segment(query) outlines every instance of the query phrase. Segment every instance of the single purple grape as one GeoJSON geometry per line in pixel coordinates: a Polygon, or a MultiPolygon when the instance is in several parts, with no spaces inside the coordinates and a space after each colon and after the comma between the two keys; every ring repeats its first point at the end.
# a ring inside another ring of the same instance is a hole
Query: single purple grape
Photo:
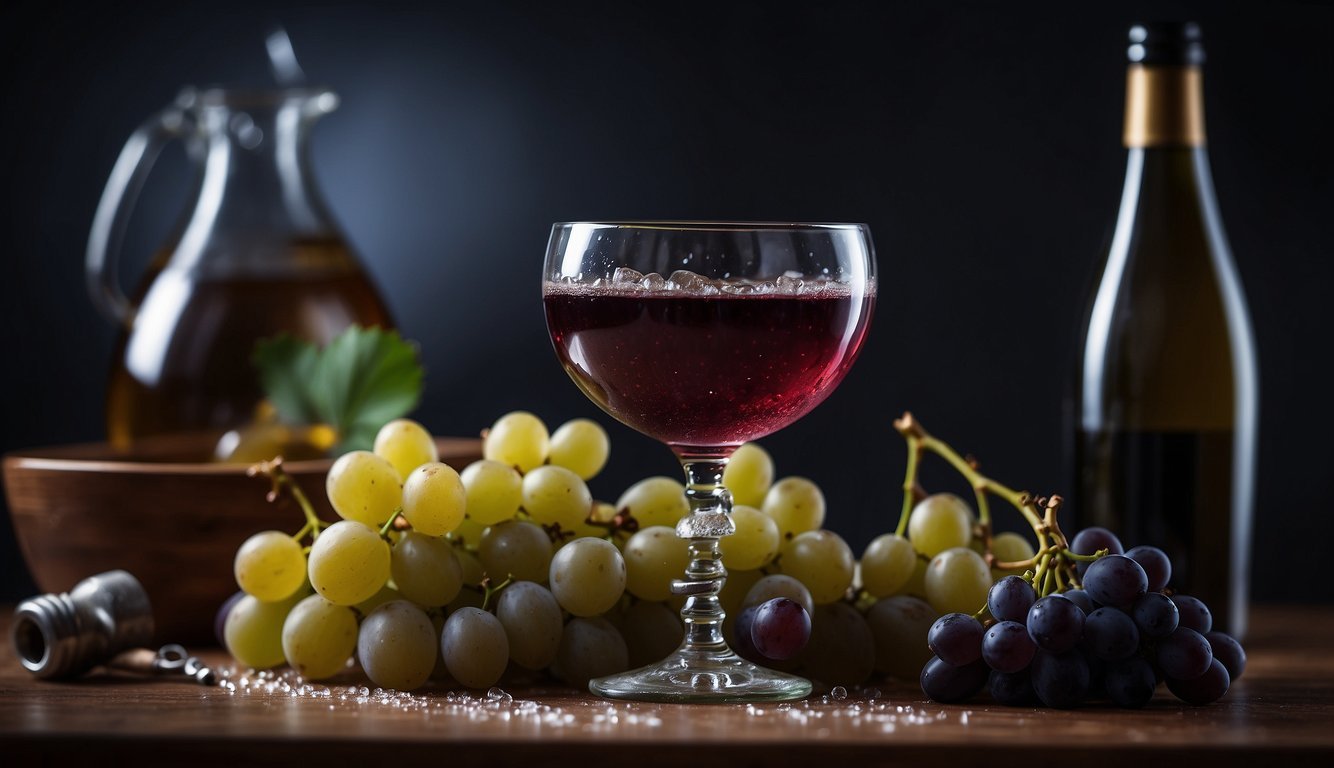
{"type": "Polygon", "coordinates": [[[1203,634],[1212,630],[1212,613],[1206,604],[1194,597],[1179,594],[1172,596],[1172,600],[1177,606],[1179,613],[1179,626],[1187,628],[1203,634]]]}
{"type": "Polygon", "coordinates": [[[772,598],[756,607],[750,626],[750,638],[755,651],[765,658],[782,661],[793,658],[805,647],[811,637],[811,618],[802,605],[788,598],[772,598]]]}
{"type": "Polygon", "coordinates": [[[1002,621],[989,627],[984,634],[981,645],[982,657],[991,668],[999,672],[1011,674],[1027,668],[1031,662],[1037,648],[1024,625],[1013,621],[1002,621]]]}
{"type": "Polygon", "coordinates": [[[733,631],[733,649],[739,656],[753,662],[760,663],[764,660],[754,646],[752,635],[753,623],[758,606],[750,606],[745,608],[737,615],[733,631]]]}
{"type": "Polygon", "coordinates": [[[1157,685],[1156,675],[1151,665],[1142,658],[1135,657],[1108,665],[1104,675],[1104,687],[1108,697],[1118,706],[1125,708],[1142,708],[1152,699],[1157,685]]]}
{"type": "MultiPolygon", "coordinates": [[[[1125,550],[1118,537],[1106,528],[1096,527],[1091,527],[1080,530],[1070,542],[1070,551],[1082,555],[1092,555],[1103,549],[1107,549],[1109,554],[1123,554],[1125,550]]],[[[1082,579],[1089,564],[1088,562],[1077,562],[1076,567],[1077,573],[1082,579]]]]}
{"type": "Polygon", "coordinates": [[[980,692],[986,685],[991,671],[987,665],[980,660],[961,667],[955,667],[937,657],[933,656],[923,668],[919,681],[923,692],[932,700],[942,703],[950,703],[966,700],[980,692]]]}
{"type": "Polygon", "coordinates": [[[1203,705],[1211,703],[1222,697],[1230,686],[1231,681],[1226,669],[1217,659],[1213,659],[1205,673],[1190,680],[1177,680],[1168,675],[1167,684],[1170,691],[1181,700],[1192,705],[1203,705]]]}
{"type": "Polygon", "coordinates": [[[1159,638],[1169,636],[1179,625],[1179,612],[1175,602],[1160,592],[1148,592],[1132,605],[1131,614],[1142,635],[1149,638],[1159,638]]]}
{"type": "Polygon", "coordinates": [[[1213,657],[1211,646],[1203,635],[1189,628],[1180,627],[1170,635],[1159,642],[1156,649],[1156,658],[1166,677],[1182,681],[1192,680],[1207,672],[1213,657]]]}
{"type": "Polygon", "coordinates": [[[1213,655],[1227,670],[1230,680],[1234,682],[1241,677],[1245,669],[1247,658],[1243,647],[1235,638],[1222,632],[1211,631],[1204,634],[1210,644],[1213,655]]]}
{"type": "Polygon", "coordinates": [[[1087,615],[1097,608],[1085,590],[1079,589],[1072,589],[1061,593],[1056,593],[1058,596],[1063,597],[1075,603],[1087,615]]]}
{"type": "Polygon", "coordinates": [[[1035,657],[1031,669],[1033,687],[1039,698],[1046,706],[1057,708],[1071,708],[1084,701],[1088,694],[1090,678],[1089,668],[1083,655],[1078,650],[1054,655],[1041,650],[1035,657]]]}
{"type": "Polygon", "coordinates": [[[1031,638],[1038,647],[1050,653],[1063,653],[1074,648],[1082,636],[1085,618],[1083,611],[1073,602],[1057,595],[1049,595],[1036,601],[1027,615],[1027,629],[1031,638]]]}
{"type": "Polygon", "coordinates": [[[1110,607],[1104,607],[1096,610],[1085,618],[1083,641],[1089,650],[1099,659],[1106,661],[1120,661],[1130,657],[1139,649],[1140,635],[1134,621],[1125,613],[1118,609],[1110,607]]]}
{"type": "Polygon", "coordinates": [[[983,633],[982,625],[972,617],[961,613],[951,613],[938,618],[930,628],[927,639],[929,648],[940,658],[947,663],[957,667],[964,666],[973,662],[980,658],[983,633]]]}
{"type": "Polygon", "coordinates": [[[1147,592],[1147,577],[1142,567],[1135,561],[1123,555],[1108,555],[1090,564],[1083,577],[1083,586],[1093,600],[1103,605],[1126,609],[1147,592]]]}
{"type": "Polygon", "coordinates": [[[1142,545],[1133,548],[1124,554],[1139,563],[1147,575],[1149,592],[1159,592],[1165,588],[1170,581],[1172,566],[1170,559],[1161,549],[1151,546],[1142,545]]]}
{"type": "Polygon", "coordinates": [[[1024,622],[1028,612],[1037,598],[1037,594],[1031,585],[1020,576],[1011,575],[1005,577],[993,584],[988,593],[987,603],[989,612],[998,621],[1005,621],[1024,622]]]}

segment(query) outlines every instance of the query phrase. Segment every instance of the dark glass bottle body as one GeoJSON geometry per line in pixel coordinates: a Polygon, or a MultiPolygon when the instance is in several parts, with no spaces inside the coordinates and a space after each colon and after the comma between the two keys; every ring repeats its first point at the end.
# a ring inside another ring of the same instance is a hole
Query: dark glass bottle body
{"type": "Polygon", "coordinates": [[[1124,189],[1113,238],[1088,312],[1075,389],[1075,477],[1073,508],[1080,525],[1101,525],[1116,531],[1126,545],[1150,544],[1162,547],[1173,560],[1172,588],[1203,598],[1215,613],[1215,626],[1239,636],[1245,634],[1257,424],[1257,380],[1254,342],[1246,304],[1217,209],[1204,140],[1199,66],[1175,65],[1131,66],[1128,82],[1126,138],[1128,162],[1124,189]]]}

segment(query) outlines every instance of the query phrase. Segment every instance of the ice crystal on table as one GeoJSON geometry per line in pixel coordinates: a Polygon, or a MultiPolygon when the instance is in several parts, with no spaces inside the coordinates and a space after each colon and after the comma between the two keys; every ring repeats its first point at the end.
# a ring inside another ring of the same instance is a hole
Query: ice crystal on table
{"type": "MultiPolygon", "coordinates": [[[[545,690],[530,691],[529,698],[518,698],[498,686],[481,693],[433,689],[411,692],[352,684],[324,684],[305,680],[294,672],[218,669],[220,681],[214,691],[230,697],[291,700],[293,707],[308,699],[322,710],[385,708],[431,717],[460,718],[470,722],[520,722],[543,728],[605,733],[621,728],[658,728],[673,709],[660,705],[589,698],[568,699],[568,690],[559,690],[560,704],[547,704],[539,700],[545,690]]],[[[822,696],[799,701],[770,704],[751,703],[731,705],[746,717],[774,721],[774,725],[803,727],[812,738],[821,738],[849,727],[879,734],[907,727],[924,727],[951,721],[968,726],[972,711],[952,711],[891,702],[876,688],[850,690],[838,685],[822,696]],[[831,730],[837,721],[839,730],[831,730]]]]}

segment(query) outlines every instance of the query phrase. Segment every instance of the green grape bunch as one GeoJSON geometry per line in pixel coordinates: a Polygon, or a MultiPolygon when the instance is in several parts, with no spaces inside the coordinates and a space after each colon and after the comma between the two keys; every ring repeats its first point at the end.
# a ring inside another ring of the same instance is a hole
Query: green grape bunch
{"type": "MultiPolygon", "coordinates": [[[[672,476],[650,475],[622,490],[612,503],[595,498],[590,485],[610,460],[610,440],[598,422],[576,418],[552,430],[534,413],[514,410],[483,431],[482,458],[458,470],[440,461],[432,434],[418,422],[398,418],[381,428],[370,451],[349,451],[333,462],[325,489],[338,521],[323,522],[277,460],[253,468],[272,481],[274,493],[291,493],[303,510],[306,524],[293,534],[271,529],[257,533],[239,547],[233,569],[241,594],[224,614],[221,634],[238,663],[260,669],[286,664],[309,681],[360,675],[382,688],[455,687],[486,689],[516,674],[544,674],[581,689],[590,679],[660,660],[681,642],[683,599],[672,592],[691,560],[688,543],[674,535],[677,522],[691,512],[683,484],[672,476]]],[[[907,415],[894,424],[908,444],[908,463],[896,527],[872,539],[859,556],[827,523],[837,517],[814,478],[779,474],[770,452],[754,442],[739,446],[724,469],[723,482],[732,494],[735,532],[718,542],[727,577],[718,597],[726,613],[724,635],[736,650],[756,662],[808,676],[827,686],[864,684],[879,676],[914,677],[932,657],[926,634],[940,616],[958,613],[986,620],[988,590],[1004,576],[1022,577],[1043,597],[1078,584],[1076,565],[1099,556],[1072,552],[1055,519],[1061,501],[1017,492],[993,480],[907,415]],[[949,493],[927,494],[917,481],[918,466],[927,453],[944,458],[976,493],[970,501],[949,493]],[[993,532],[989,497],[999,497],[1017,510],[1034,533],[993,532]],[[773,649],[773,615],[806,633],[784,658],[766,658],[759,649],[773,649]]]]}

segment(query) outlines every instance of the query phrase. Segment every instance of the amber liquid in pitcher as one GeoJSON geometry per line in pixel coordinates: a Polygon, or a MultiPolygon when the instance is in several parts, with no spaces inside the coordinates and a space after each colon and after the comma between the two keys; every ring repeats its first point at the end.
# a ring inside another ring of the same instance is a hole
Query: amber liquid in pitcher
{"type": "Polygon", "coordinates": [[[144,278],[134,299],[139,308],[129,331],[122,332],[114,354],[106,405],[108,436],[114,446],[127,447],[136,439],[161,434],[189,432],[217,435],[250,422],[263,395],[252,357],[256,341],[285,333],[323,345],[351,325],[392,327],[392,320],[378,293],[341,240],[330,238],[294,242],[281,272],[252,271],[239,275],[191,275],[188,270],[167,265],[167,253],[162,254],[144,278]]]}

